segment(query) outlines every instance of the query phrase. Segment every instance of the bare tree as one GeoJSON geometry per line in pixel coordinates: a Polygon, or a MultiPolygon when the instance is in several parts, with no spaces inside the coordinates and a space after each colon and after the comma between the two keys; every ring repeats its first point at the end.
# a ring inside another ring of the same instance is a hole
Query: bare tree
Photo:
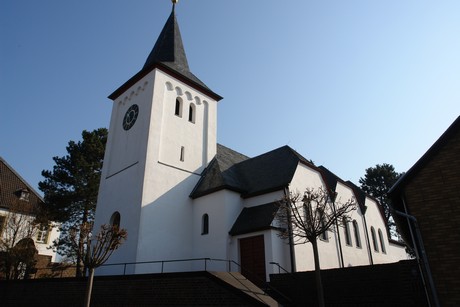
{"type": "Polygon", "coordinates": [[[5,279],[18,279],[27,278],[29,274],[34,269],[36,261],[34,256],[37,252],[32,238],[37,234],[39,223],[37,216],[38,212],[27,203],[23,202],[18,201],[10,205],[6,214],[1,216],[0,225],[0,271],[4,276],[5,279]]]}
{"type": "Polygon", "coordinates": [[[120,229],[118,225],[109,225],[105,224],[101,226],[99,233],[96,235],[95,240],[91,238],[91,225],[88,223],[81,228],[81,233],[86,239],[87,250],[86,252],[85,265],[89,270],[89,275],[85,298],[85,306],[88,307],[90,306],[91,295],[94,276],[94,270],[105,263],[116,249],[127,239],[127,231],[124,229],[120,229]]]}
{"type": "Polygon", "coordinates": [[[348,217],[350,213],[356,209],[356,202],[352,199],[348,200],[344,203],[336,202],[336,193],[332,192],[328,193],[324,188],[308,188],[302,193],[291,193],[278,202],[279,208],[276,214],[276,218],[280,224],[286,228],[278,234],[282,238],[290,238],[295,245],[311,242],[313,249],[318,300],[319,306],[324,307],[324,295],[321,277],[318,247],[318,238],[325,235],[328,230],[335,231],[334,225],[340,224],[343,219],[348,217]]]}

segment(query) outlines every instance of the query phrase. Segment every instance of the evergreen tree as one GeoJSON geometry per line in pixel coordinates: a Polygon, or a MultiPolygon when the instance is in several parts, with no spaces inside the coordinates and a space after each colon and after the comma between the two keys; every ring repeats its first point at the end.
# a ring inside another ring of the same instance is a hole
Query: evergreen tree
{"type": "Polygon", "coordinates": [[[364,177],[360,178],[359,182],[363,191],[376,198],[380,203],[384,212],[387,223],[392,237],[398,237],[398,235],[394,221],[391,215],[390,205],[390,201],[387,196],[387,194],[390,189],[396,182],[402,174],[396,172],[393,165],[384,163],[366,169],[364,177]]]}
{"type": "Polygon", "coordinates": [[[82,265],[85,254],[84,237],[80,235],[82,227],[93,221],[97,198],[107,135],[107,129],[100,128],[90,132],[82,131],[82,141],[70,141],[66,149],[68,154],[62,157],[53,157],[55,164],[52,171],[43,170],[42,175],[46,180],[39,182],[39,189],[43,192],[49,219],[60,223],[60,238],[52,244],[59,254],[73,261],[77,265],[76,276],[84,276],[84,271],[82,265]]]}

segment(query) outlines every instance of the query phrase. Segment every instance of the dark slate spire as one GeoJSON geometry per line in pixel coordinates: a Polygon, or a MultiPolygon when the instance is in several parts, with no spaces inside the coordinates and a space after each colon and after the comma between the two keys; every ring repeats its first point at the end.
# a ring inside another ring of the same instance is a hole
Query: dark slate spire
{"type": "Polygon", "coordinates": [[[208,89],[206,85],[194,75],[190,72],[179,28],[175,14],[174,6],[173,4],[173,9],[151,52],[148,57],[144,65],[142,70],[148,70],[159,63],[164,65],[194,82],[208,89]]]}
{"type": "Polygon", "coordinates": [[[155,68],[159,68],[173,76],[200,89],[205,93],[218,101],[223,98],[212,91],[190,71],[177,21],[175,14],[175,3],[178,1],[173,1],[173,6],[171,14],[168,19],[142,69],[134,76],[108,97],[113,100],[123,93],[130,87],[155,68]]]}

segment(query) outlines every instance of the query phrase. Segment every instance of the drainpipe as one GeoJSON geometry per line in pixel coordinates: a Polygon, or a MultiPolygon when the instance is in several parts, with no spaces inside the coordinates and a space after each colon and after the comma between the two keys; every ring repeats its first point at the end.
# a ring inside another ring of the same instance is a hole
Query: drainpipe
{"type": "MultiPolygon", "coordinates": [[[[337,220],[335,224],[336,228],[336,232],[339,246],[339,257],[340,267],[343,268],[344,266],[343,252],[342,247],[340,234],[338,222],[337,220]]],[[[333,194],[333,198],[331,199],[332,203],[332,206],[334,211],[334,215],[336,214],[336,210],[335,201],[337,194],[336,192],[331,192],[335,194],[333,194]]]]}
{"type": "Polygon", "coordinates": [[[373,265],[372,249],[370,243],[368,230],[367,223],[365,215],[365,212],[368,210],[364,210],[363,215],[364,227],[366,239],[367,244],[368,252],[370,263],[370,265],[373,265]]]}
{"type": "MultiPolygon", "coordinates": [[[[291,269],[291,273],[297,272],[296,271],[295,252],[294,247],[294,243],[293,236],[292,227],[291,223],[287,223],[288,229],[288,242],[290,254],[291,269]]],[[[286,198],[290,203],[290,196],[289,189],[285,187],[284,192],[286,198]]],[[[290,221],[290,216],[288,216],[288,221],[290,221]]],[[[289,215],[289,211],[288,209],[288,213],[289,215]]]]}
{"type": "Polygon", "coordinates": [[[414,248],[419,266],[419,269],[422,277],[422,281],[424,285],[428,302],[430,306],[440,307],[440,305],[429,265],[421,234],[418,224],[417,220],[414,216],[407,213],[407,209],[405,201],[404,196],[401,196],[402,203],[406,212],[402,212],[395,210],[393,210],[394,213],[401,216],[406,217],[413,242],[414,242],[414,248]],[[421,266],[420,259],[423,263],[425,269],[432,298],[432,302],[431,302],[427,287],[425,283],[423,270],[421,266]],[[415,233],[413,233],[411,222],[412,222],[415,228],[415,233]],[[418,249],[420,249],[421,255],[418,253],[418,249]]]}

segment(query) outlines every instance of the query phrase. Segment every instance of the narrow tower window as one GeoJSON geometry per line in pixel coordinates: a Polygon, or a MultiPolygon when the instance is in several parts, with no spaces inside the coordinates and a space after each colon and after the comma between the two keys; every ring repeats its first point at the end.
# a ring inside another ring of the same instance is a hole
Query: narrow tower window
{"type": "Polygon", "coordinates": [[[378,234],[380,242],[381,248],[382,253],[386,253],[386,251],[384,241],[383,235],[381,229],[378,229],[378,234]]]}
{"type": "Polygon", "coordinates": [[[188,117],[189,122],[194,123],[195,123],[195,106],[192,102],[189,107],[189,119],[188,117]]]}
{"type": "Polygon", "coordinates": [[[182,161],[182,163],[185,159],[185,150],[184,146],[181,146],[180,155],[180,161],[182,161]]]}
{"type": "Polygon", "coordinates": [[[182,105],[181,100],[177,98],[175,104],[175,115],[181,117],[182,117],[182,105]]]}
{"type": "Polygon", "coordinates": [[[359,227],[357,221],[355,220],[353,220],[353,226],[355,239],[356,243],[356,247],[360,248],[361,247],[361,243],[359,231],[359,227]]]}
{"type": "Polygon", "coordinates": [[[209,233],[209,218],[208,214],[204,214],[202,217],[202,230],[201,234],[204,235],[209,233]]]}

